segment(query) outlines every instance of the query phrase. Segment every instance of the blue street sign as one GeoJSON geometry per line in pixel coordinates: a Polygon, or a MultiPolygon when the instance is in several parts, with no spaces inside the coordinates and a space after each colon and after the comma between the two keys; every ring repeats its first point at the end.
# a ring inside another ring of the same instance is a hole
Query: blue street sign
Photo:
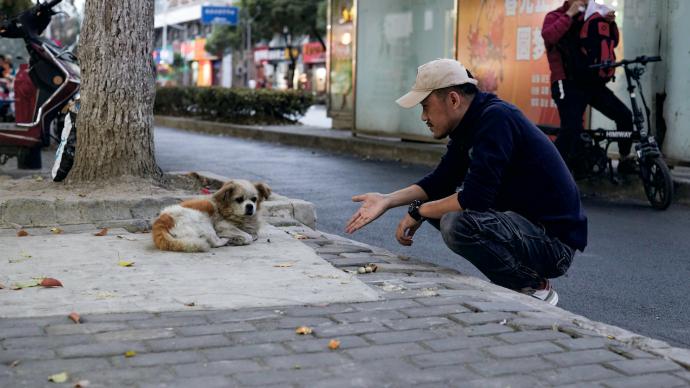
{"type": "Polygon", "coordinates": [[[232,6],[202,6],[202,24],[223,24],[230,25],[234,26],[238,24],[238,19],[239,11],[238,7],[232,6]]]}

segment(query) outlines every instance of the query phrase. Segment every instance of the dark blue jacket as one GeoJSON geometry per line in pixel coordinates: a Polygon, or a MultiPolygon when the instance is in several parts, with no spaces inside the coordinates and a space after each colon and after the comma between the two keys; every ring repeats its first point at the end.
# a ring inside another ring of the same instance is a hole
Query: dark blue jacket
{"type": "Polygon", "coordinates": [[[463,209],[482,211],[493,209],[499,211],[514,211],[536,224],[542,225],[549,236],[556,237],[574,249],[583,250],[587,243],[587,220],[581,205],[578,189],[564,162],[552,142],[514,106],[501,100],[492,94],[478,93],[458,126],[451,132],[447,150],[435,170],[416,183],[424,190],[431,200],[442,199],[458,191],[458,201],[463,209]]]}

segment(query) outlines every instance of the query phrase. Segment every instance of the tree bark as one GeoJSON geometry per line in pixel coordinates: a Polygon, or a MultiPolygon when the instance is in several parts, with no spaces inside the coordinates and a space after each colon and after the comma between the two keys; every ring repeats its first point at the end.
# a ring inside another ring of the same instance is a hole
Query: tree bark
{"type": "Polygon", "coordinates": [[[153,134],[153,105],[155,94],[155,75],[152,54],[154,34],[154,0],[120,0],[116,1],[86,0],[84,25],[81,34],[79,50],[82,79],[81,90],[81,107],[77,120],[77,143],[75,165],[69,175],[69,180],[75,182],[107,180],[123,176],[132,176],[158,179],[162,174],[155,161],[153,134]]]}

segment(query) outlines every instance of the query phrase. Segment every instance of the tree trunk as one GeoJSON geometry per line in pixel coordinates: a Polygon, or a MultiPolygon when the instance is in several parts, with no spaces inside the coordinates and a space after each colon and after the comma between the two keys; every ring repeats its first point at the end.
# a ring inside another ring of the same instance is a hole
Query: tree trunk
{"type": "Polygon", "coordinates": [[[152,54],[154,31],[154,0],[120,0],[116,1],[86,0],[84,25],[81,34],[79,52],[82,77],[81,92],[81,107],[77,121],[77,143],[75,165],[69,176],[70,181],[80,182],[106,180],[123,176],[133,176],[158,179],[162,174],[155,161],[153,134],[153,105],[155,94],[154,68],[152,54]]]}

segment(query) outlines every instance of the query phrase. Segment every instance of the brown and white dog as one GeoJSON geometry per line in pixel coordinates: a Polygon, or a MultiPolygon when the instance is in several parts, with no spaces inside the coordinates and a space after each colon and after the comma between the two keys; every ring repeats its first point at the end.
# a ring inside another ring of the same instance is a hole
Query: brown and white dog
{"type": "Polygon", "coordinates": [[[258,213],[261,203],[271,195],[271,188],[264,183],[252,183],[246,180],[232,180],[227,182],[215,193],[209,198],[192,199],[164,208],[152,225],[152,236],[155,246],[161,250],[191,252],[204,252],[213,247],[218,247],[226,245],[247,245],[256,239],[260,226],[260,222],[258,213]]]}

